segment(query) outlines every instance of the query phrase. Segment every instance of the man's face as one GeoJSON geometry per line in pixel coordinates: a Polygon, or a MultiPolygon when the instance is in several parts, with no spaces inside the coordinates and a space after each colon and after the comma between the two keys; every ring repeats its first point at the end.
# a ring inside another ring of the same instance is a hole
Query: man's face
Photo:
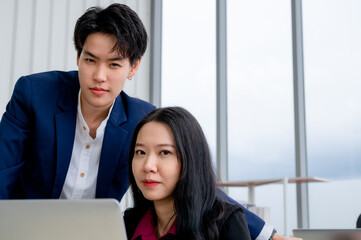
{"type": "Polygon", "coordinates": [[[83,113],[87,111],[103,111],[108,110],[115,99],[123,89],[126,79],[135,75],[140,63],[140,60],[131,65],[129,58],[124,58],[116,51],[112,51],[113,48],[116,42],[116,38],[112,35],[100,33],[92,33],[87,37],[80,55],[77,60],[77,64],[79,69],[79,79],[81,90],[81,105],[83,113]]]}

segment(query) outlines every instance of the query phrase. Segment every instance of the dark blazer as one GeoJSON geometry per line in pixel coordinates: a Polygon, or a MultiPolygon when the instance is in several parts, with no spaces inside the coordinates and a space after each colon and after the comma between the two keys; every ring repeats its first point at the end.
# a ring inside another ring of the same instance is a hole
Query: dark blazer
{"type": "MultiPolygon", "coordinates": [[[[53,71],[21,77],[16,83],[13,94],[0,123],[0,199],[13,198],[59,198],[61,193],[71,158],[75,133],[79,87],[78,71],[67,72],[53,71]]],[[[144,101],[130,97],[123,92],[115,100],[113,108],[106,126],[100,159],[96,190],[96,198],[114,198],[120,200],[128,188],[128,154],[130,140],[135,126],[144,116],[156,107],[144,101]]]]}
{"type": "MultiPolygon", "coordinates": [[[[217,226],[219,231],[219,240],[250,240],[251,238],[247,225],[245,214],[242,208],[238,205],[226,203],[226,207],[225,212],[221,220],[217,222],[217,226]]],[[[126,227],[127,235],[129,240],[133,237],[135,231],[138,224],[146,212],[134,208],[133,209],[129,209],[124,212],[124,219],[126,227]]],[[[166,234],[161,240],[166,240],[179,239],[176,235],[170,234],[166,234]]],[[[143,236],[138,236],[135,240],[141,240],[143,236]]]]}

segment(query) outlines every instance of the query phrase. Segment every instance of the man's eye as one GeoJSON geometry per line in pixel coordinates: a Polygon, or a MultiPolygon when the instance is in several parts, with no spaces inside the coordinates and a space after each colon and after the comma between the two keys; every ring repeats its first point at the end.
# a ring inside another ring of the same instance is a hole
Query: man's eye
{"type": "Polygon", "coordinates": [[[110,66],[113,67],[120,67],[120,65],[116,63],[111,63],[110,66]]]}
{"type": "Polygon", "coordinates": [[[86,57],[85,61],[90,62],[95,62],[93,59],[87,58],[86,57]]]}

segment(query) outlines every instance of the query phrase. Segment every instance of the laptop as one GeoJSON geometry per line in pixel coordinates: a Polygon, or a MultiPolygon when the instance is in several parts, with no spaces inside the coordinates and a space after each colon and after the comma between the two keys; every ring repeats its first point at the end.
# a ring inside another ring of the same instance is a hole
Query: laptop
{"type": "Polygon", "coordinates": [[[62,200],[0,200],[0,239],[7,240],[66,240],[70,239],[79,240],[98,240],[102,239],[113,240],[127,240],[125,228],[119,204],[115,199],[70,200],[62,200]]]}
{"type": "Polygon", "coordinates": [[[294,229],[293,232],[293,236],[296,237],[301,238],[304,240],[361,240],[361,229],[294,229]]]}

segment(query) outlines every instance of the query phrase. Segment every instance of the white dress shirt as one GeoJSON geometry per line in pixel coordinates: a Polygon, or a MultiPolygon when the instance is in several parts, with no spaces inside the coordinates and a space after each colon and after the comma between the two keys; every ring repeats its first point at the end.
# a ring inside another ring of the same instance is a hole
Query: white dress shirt
{"type": "Polygon", "coordinates": [[[81,91],[79,90],[77,111],[76,130],[71,159],[66,177],[60,197],[62,199],[88,199],[95,198],[97,178],[100,157],[104,134],[106,125],[113,107],[112,105],[107,116],[100,125],[97,130],[95,140],[89,134],[89,128],[84,119],[81,111],[80,98],[81,91]]]}

